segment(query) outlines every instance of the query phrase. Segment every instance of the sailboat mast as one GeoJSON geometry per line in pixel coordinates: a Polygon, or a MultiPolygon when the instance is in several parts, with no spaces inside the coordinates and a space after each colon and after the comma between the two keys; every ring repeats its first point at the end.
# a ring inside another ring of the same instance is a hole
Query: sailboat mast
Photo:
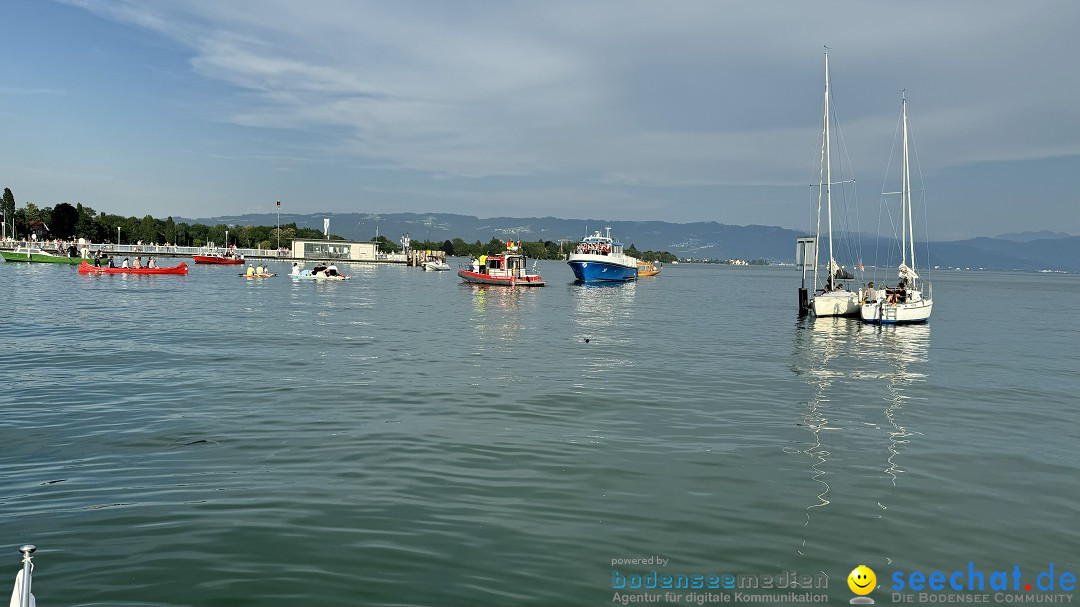
{"type": "Polygon", "coordinates": [[[821,219],[822,203],[827,182],[825,177],[826,159],[828,152],[828,55],[826,46],[825,59],[826,78],[824,114],[823,122],[821,158],[819,172],[819,179],[818,200],[815,233],[814,291],[816,292],[819,284],[818,279],[820,251],[821,219]]]}
{"type": "Polygon", "coordinates": [[[825,183],[827,208],[827,219],[829,246],[828,278],[827,284],[830,291],[833,287],[833,261],[834,257],[833,250],[832,218],[831,201],[831,157],[830,142],[829,119],[829,100],[830,96],[829,89],[829,78],[828,55],[826,50],[825,60],[826,64],[825,107],[825,122],[824,135],[826,174],[826,179],[825,183]]]}
{"type": "Polygon", "coordinates": [[[908,128],[906,112],[906,93],[902,101],[903,139],[903,157],[902,208],[904,223],[901,224],[904,244],[903,255],[905,265],[907,261],[908,253],[910,248],[911,267],[914,268],[915,263],[913,229],[911,197],[908,133],[908,128]]]}

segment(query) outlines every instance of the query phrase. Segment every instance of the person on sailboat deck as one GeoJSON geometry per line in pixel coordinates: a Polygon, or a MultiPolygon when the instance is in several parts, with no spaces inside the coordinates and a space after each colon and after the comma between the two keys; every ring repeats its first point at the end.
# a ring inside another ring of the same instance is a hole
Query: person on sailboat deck
{"type": "Polygon", "coordinates": [[[873,281],[869,281],[864,296],[864,303],[871,303],[875,300],[874,285],[873,281]]]}
{"type": "Polygon", "coordinates": [[[895,289],[886,289],[888,303],[893,304],[906,302],[906,290],[905,281],[902,278],[895,289]]]}

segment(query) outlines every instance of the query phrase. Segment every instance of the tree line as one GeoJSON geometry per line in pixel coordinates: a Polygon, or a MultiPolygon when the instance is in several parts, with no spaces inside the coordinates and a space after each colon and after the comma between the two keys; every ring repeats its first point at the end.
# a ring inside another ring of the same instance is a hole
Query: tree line
{"type": "MultiPolygon", "coordinates": [[[[493,255],[501,253],[506,250],[507,242],[495,237],[485,244],[478,240],[470,244],[459,237],[441,242],[413,240],[410,245],[413,250],[431,250],[442,251],[451,256],[468,257],[478,257],[482,255],[493,255]]],[[[561,260],[576,248],[576,243],[548,241],[517,241],[520,250],[526,257],[534,259],[561,260]]],[[[678,257],[668,252],[640,251],[632,244],[625,248],[626,254],[642,260],[668,262],[677,261],[678,257]]],[[[395,251],[401,249],[395,245],[395,251]]]]}
{"type": "MultiPolygon", "coordinates": [[[[293,222],[279,226],[229,226],[225,224],[209,225],[197,223],[175,222],[171,216],[163,220],[147,215],[141,218],[116,215],[100,212],[81,204],[60,203],[52,207],[39,207],[30,201],[18,210],[11,189],[5,188],[0,208],[7,226],[7,235],[14,238],[12,228],[24,239],[34,232],[40,238],[71,240],[84,238],[96,243],[134,244],[138,243],[201,247],[213,244],[225,247],[227,231],[229,244],[242,248],[273,249],[290,246],[292,239],[324,239],[323,233],[316,229],[299,227],[293,222]]],[[[485,244],[478,240],[470,244],[459,237],[443,241],[411,241],[412,250],[442,251],[451,256],[468,257],[499,254],[506,250],[507,242],[495,237],[485,244]]],[[[520,250],[529,258],[558,260],[574,250],[576,243],[547,241],[519,241],[520,250]]],[[[627,254],[642,260],[666,262],[678,261],[677,257],[669,252],[638,251],[632,243],[626,249],[627,254]]],[[[384,252],[401,252],[401,245],[381,235],[371,239],[384,252]]],[[[345,240],[339,236],[331,234],[330,239],[345,240]]]]}
{"type": "Polygon", "coordinates": [[[293,238],[322,239],[324,234],[317,229],[297,227],[295,223],[284,224],[278,228],[274,226],[229,226],[224,224],[208,225],[197,223],[176,222],[171,216],[163,220],[147,215],[141,218],[133,216],[128,217],[100,212],[81,204],[60,203],[52,207],[39,207],[30,201],[17,210],[10,188],[5,188],[0,208],[7,226],[6,235],[26,239],[32,234],[42,239],[74,240],[84,238],[96,243],[130,244],[140,242],[148,244],[166,244],[200,247],[213,243],[219,246],[225,246],[228,231],[228,244],[243,248],[276,249],[279,241],[283,247],[289,246],[293,238]]]}

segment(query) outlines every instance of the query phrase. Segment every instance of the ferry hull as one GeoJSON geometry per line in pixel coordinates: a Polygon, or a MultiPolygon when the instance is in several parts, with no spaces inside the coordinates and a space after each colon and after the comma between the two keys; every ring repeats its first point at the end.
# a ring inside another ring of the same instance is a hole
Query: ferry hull
{"type": "Polygon", "coordinates": [[[571,260],[567,262],[573,271],[577,282],[622,282],[636,280],[638,276],[638,272],[636,264],[632,267],[595,260],[571,260]]]}

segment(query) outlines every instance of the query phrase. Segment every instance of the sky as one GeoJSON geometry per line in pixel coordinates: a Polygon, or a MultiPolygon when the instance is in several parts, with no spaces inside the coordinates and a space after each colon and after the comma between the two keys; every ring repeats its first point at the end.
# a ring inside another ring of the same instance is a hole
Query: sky
{"type": "Polygon", "coordinates": [[[819,179],[825,45],[829,50],[834,112],[846,148],[833,159],[853,175],[856,191],[839,212],[864,233],[882,230],[881,192],[897,190],[893,149],[903,89],[926,209],[923,229],[931,239],[956,239],[1038,229],[1080,234],[1080,35],[1080,3],[1069,0],[1024,2],[988,0],[888,2],[557,0],[534,1],[178,0],[159,2],[116,0],[6,0],[0,8],[4,32],[0,57],[0,187],[11,187],[18,204],[82,203],[100,211],[128,215],[203,217],[282,210],[289,213],[400,212],[751,224],[807,229],[819,179]]]}

